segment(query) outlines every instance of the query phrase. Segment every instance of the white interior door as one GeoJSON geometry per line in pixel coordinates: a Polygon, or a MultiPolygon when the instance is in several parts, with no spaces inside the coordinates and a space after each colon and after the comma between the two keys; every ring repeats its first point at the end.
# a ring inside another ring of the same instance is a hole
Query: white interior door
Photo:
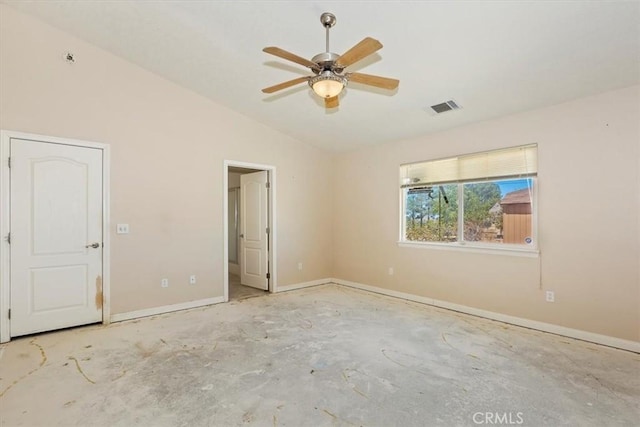
{"type": "Polygon", "coordinates": [[[241,260],[240,264],[241,272],[241,283],[259,289],[268,290],[268,235],[267,231],[268,223],[268,171],[262,171],[253,173],[241,175],[241,191],[240,238],[241,260]]]}
{"type": "Polygon", "coordinates": [[[100,322],[102,318],[102,150],[98,149],[18,139],[12,139],[10,145],[11,167],[10,185],[11,211],[10,278],[11,336],[15,336],[79,325],[100,322]]]}

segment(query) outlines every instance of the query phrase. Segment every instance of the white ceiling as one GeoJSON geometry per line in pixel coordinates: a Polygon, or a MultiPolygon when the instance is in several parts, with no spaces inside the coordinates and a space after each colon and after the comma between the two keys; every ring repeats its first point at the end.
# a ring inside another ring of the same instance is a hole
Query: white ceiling
{"type": "MultiPolygon", "coordinates": [[[[595,1],[383,1],[35,1],[3,1],[17,8],[243,114],[305,142],[336,151],[406,138],[553,104],[599,92],[640,83],[640,1],[599,2],[595,1]],[[327,10],[337,15],[337,24],[331,31],[331,50],[339,55],[368,35],[381,41],[384,49],[347,69],[400,79],[400,88],[392,93],[351,83],[342,95],[340,108],[328,111],[305,83],[269,96],[260,89],[310,73],[304,67],[261,52],[263,47],[275,45],[307,59],[324,51],[325,33],[318,17],[327,10]],[[427,107],[453,98],[464,109],[435,116],[427,107]]],[[[82,60],[81,52],[76,52],[78,62],[82,60]]]]}

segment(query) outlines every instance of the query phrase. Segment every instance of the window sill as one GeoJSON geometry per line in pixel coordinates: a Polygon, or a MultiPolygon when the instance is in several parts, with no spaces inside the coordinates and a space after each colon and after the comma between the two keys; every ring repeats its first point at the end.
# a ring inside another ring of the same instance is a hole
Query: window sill
{"type": "Polygon", "coordinates": [[[535,258],[539,257],[540,252],[537,248],[519,247],[498,247],[474,244],[446,243],[398,241],[398,247],[426,249],[456,251],[489,254],[535,258]]]}

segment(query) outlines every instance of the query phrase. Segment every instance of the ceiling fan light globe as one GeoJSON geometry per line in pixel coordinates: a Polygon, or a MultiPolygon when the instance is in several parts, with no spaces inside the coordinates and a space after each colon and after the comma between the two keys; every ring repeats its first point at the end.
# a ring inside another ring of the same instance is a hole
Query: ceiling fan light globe
{"type": "Polygon", "coordinates": [[[315,82],[312,86],[313,91],[319,96],[323,98],[330,98],[336,96],[340,94],[344,86],[341,82],[334,80],[322,80],[315,82]]]}
{"type": "Polygon", "coordinates": [[[309,85],[317,95],[323,98],[331,98],[340,94],[347,82],[346,78],[343,77],[334,73],[329,70],[326,70],[309,80],[309,85]]]}

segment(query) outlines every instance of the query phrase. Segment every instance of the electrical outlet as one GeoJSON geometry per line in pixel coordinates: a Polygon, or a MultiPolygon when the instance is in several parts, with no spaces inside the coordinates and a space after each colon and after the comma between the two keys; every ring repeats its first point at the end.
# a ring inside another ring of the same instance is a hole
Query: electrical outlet
{"type": "Polygon", "coordinates": [[[117,234],[128,234],[129,232],[129,224],[117,224],[116,231],[117,234]]]}
{"type": "Polygon", "coordinates": [[[169,283],[168,279],[165,278],[161,280],[161,287],[166,288],[168,288],[169,284],[169,283]]]}
{"type": "Polygon", "coordinates": [[[389,267],[388,272],[388,273],[390,276],[394,275],[394,269],[393,267],[389,267]]]}
{"type": "Polygon", "coordinates": [[[196,277],[195,275],[191,275],[189,281],[189,283],[193,285],[194,284],[196,284],[196,277]]]}
{"type": "Polygon", "coordinates": [[[303,268],[303,264],[304,263],[300,262],[298,264],[298,270],[302,270],[303,268]]]}
{"type": "Polygon", "coordinates": [[[551,303],[555,302],[555,295],[554,291],[552,291],[548,290],[547,292],[546,290],[545,297],[547,302],[551,302],[551,303]]]}

